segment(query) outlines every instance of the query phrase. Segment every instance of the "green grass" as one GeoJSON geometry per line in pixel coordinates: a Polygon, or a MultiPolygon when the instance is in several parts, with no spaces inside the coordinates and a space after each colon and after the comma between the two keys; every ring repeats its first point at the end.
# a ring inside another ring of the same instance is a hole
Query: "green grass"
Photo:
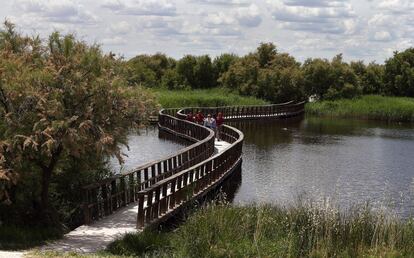
{"type": "Polygon", "coordinates": [[[237,94],[221,88],[212,88],[214,89],[192,90],[176,90],[172,91],[163,89],[155,89],[153,90],[159,102],[163,108],[195,107],[221,106],[242,105],[257,105],[266,104],[265,100],[261,100],[253,97],[249,97],[241,96],[237,94]]]}
{"type": "Polygon", "coordinates": [[[306,104],[306,113],[312,115],[349,118],[356,118],[387,121],[408,122],[414,122],[414,98],[398,97],[388,97],[373,95],[367,95],[369,96],[364,96],[354,99],[344,99],[332,101],[323,101],[306,104]]]}
{"type": "Polygon", "coordinates": [[[299,205],[295,207],[285,208],[270,206],[255,206],[239,207],[224,205],[213,205],[201,209],[194,214],[182,225],[176,231],[165,233],[147,231],[138,235],[129,235],[111,244],[108,248],[107,252],[117,255],[125,255],[141,257],[307,257],[411,257],[414,253],[414,219],[403,222],[372,211],[367,207],[351,210],[346,213],[342,213],[328,205],[318,208],[311,205],[299,205]]]}
{"type": "Polygon", "coordinates": [[[36,227],[25,227],[10,225],[2,225],[0,228],[0,250],[22,250],[38,246],[43,244],[47,241],[61,238],[63,234],[63,230],[56,228],[46,228],[38,226],[36,227]]]}

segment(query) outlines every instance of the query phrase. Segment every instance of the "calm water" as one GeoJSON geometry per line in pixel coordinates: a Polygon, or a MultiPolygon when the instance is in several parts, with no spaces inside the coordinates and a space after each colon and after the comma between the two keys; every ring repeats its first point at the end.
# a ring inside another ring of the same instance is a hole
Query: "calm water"
{"type": "MultiPolygon", "coordinates": [[[[295,122],[270,121],[266,122],[251,122],[233,125],[245,132],[244,156],[241,176],[236,177],[234,191],[231,196],[235,203],[275,203],[283,205],[292,205],[300,199],[315,201],[329,200],[344,209],[355,204],[371,203],[374,207],[386,208],[403,217],[414,215],[414,125],[391,125],[375,122],[348,120],[335,120],[316,118],[307,118],[295,122]]],[[[172,153],[184,147],[159,138],[157,128],[152,128],[130,138],[130,148],[124,169],[127,170],[172,153]]],[[[119,170],[119,166],[114,162],[115,169],[119,170]]]]}
{"type": "Polygon", "coordinates": [[[125,159],[125,163],[120,167],[118,160],[114,158],[110,160],[110,165],[114,171],[116,173],[120,171],[128,171],[133,169],[139,166],[161,158],[165,157],[174,153],[184,147],[183,145],[180,145],[168,140],[158,137],[158,130],[154,125],[146,129],[141,130],[139,134],[131,134],[128,138],[129,151],[127,147],[122,147],[122,152],[128,155],[125,159]]]}
{"type": "Polygon", "coordinates": [[[254,122],[234,125],[245,133],[244,155],[241,184],[235,195],[234,202],[238,203],[261,202],[289,205],[294,203],[301,199],[316,201],[330,200],[341,208],[346,208],[354,205],[368,202],[375,207],[387,208],[403,217],[414,215],[414,126],[406,125],[390,125],[373,122],[350,120],[336,120],[317,118],[307,118],[296,122],[283,122],[279,121],[265,122],[254,122]]]}

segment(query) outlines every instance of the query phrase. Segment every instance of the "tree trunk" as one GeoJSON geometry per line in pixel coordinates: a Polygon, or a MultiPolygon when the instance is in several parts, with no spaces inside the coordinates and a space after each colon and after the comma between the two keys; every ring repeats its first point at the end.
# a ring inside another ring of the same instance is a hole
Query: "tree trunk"
{"type": "Polygon", "coordinates": [[[51,181],[51,177],[52,175],[60,155],[62,151],[62,148],[60,144],[57,149],[52,153],[52,156],[48,166],[45,166],[41,165],[42,172],[41,193],[41,202],[40,213],[46,223],[50,223],[53,222],[52,214],[50,213],[49,200],[49,186],[51,181]]]}
{"type": "Polygon", "coordinates": [[[53,169],[54,168],[44,167],[42,170],[42,177],[41,196],[41,212],[42,214],[46,214],[49,208],[49,189],[50,181],[53,169]]]}

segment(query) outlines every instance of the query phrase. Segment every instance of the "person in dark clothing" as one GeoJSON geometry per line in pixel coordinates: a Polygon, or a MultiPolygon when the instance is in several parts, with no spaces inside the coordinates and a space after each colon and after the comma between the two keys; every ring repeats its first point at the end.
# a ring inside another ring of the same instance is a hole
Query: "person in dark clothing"
{"type": "Polygon", "coordinates": [[[219,142],[221,140],[221,136],[222,126],[224,122],[224,117],[222,113],[220,112],[219,112],[216,119],[217,134],[217,138],[219,142]]]}
{"type": "Polygon", "coordinates": [[[191,111],[187,114],[186,119],[187,121],[194,122],[195,120],[192,112],[191,111]]]}

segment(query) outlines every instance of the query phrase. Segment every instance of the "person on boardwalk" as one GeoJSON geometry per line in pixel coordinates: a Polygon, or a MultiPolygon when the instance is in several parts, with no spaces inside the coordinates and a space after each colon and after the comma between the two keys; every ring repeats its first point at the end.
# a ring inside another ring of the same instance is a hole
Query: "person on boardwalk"
{"type": "Polygon", "coordinates": [[[204,116],[201,111],[198,111],[195,117],[195,120],[197,123],[202,125],[204,122],[204,116]]]}
{"type": "Polygon", "coordinates": [[[192,112],[191,111],[187,114],[186,119],[186,120],[191,122],[195,122],[195,119],[192,112]]]}
{"type": "Polygon", "coordinates": [[[211,129],[216,133],[216,120],[210,115],[212,114],[208,114],[207,118],[205,119],[204,120],[204,126],[211,129]]]}
{"type": "Polygon", "coordinates": [[[217,133],[216,132],[218,141],[222,140],[221,139],[221,135],[220,135],[222,130],[222,126],[224,122],[224,117],[222,113],[220,112],[219,112],[216,119],[217,133]]]}

